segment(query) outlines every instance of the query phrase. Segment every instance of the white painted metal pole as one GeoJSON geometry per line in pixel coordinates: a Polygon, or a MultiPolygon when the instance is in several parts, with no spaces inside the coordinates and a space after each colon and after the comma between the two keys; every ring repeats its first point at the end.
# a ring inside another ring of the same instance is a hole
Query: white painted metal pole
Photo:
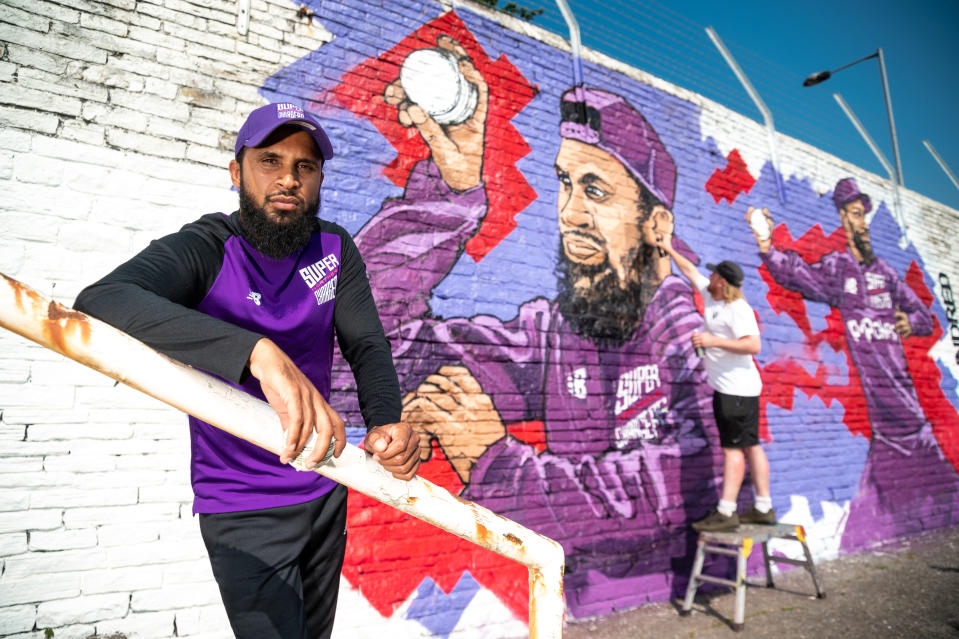
{"type": "Polygon", "coordinates": [[[900,228],[899,247],[905,249],[909,243],[907,232],[908,231],[900,196],[900,184],[898,176],[889,162],[873,140],[864,126],[846,102],[839,93],[835,93],[834,98],[885,169],[893,184],[894,194],[894,214],[896,221],[900,228]]]}
{"type": "Polygon", "coordinates": [[[248,33],[250,18],[251,0],[238,0],[237,5],[237,31],[239,35],[244,36],[248,33]]]}
{"type": "MultiPolygon", "coordinates": [[[[243,439],[278,454],[283,447],[282,429],[277,415],[269,405],[202,372],[168,358],[109,325],[47,299],[29,287],[0,273],[0,326],[81,363],[243,439]]],[[[316,472],[528,567],[530,594],[530,638],[557,639],[562,636],[564,609],[562,589],[564,554],[560,544],[474,503],[456,497],[443,488],[419,477],[407,482],[395,478],[361,449],[348,444],[341,456],[317,466],[316,472]]]]}
{"type": "Polygon", "coordinates": [[[568,27],[570,35],[571,56],[573,71],[573,86],[583,86],[583,75],[581,57],[581,38],[578,23],[566,0],[556,0],[556,3],[560,10],[568,27]]]}
{"type": "Polygon", "coordinates": [[[876,157],[880,162],[891,180],[897,184],[896,175],[892,166],[848,104],[839,93],[834,93],[834,98],[842,109],[850,121],[863,138],[876,157]]]}
{"type": "Polygon", "coordinates": [[[898,139],[894,119],[889,86],[884,59],[883,51],[881,47],[876,50],[880,74],[881,83],[883,88],[883,92],[888,124],[891,138],[896,169],[896,173],[899,185],[904,187],[904,181],[902,167],[899,150],[898,139]]]}
{"type": "Polygon", "coordinates": [[[779,198],[781,203],[786,203],[786,198],[779,159],[774,120],[770,110],[760,96],[721,39],[713,28],[710,26],[705,29],[708,35],[740,82],[744,89],[762,114],[767,132],[768,144],[776,179],[779,198]]]}

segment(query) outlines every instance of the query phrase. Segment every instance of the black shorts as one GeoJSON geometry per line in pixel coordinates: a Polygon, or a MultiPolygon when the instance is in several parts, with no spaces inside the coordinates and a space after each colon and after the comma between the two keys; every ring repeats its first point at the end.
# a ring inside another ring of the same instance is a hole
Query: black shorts
{"type": "Polygon", "coordinates": [[[714,391],[713,400],[713,409],[720,436],[721,448],[744,448],[759,445],[758,429],[759,423],[759,396],[749,397],[729,395],[714,391]]]}
{"type": "Polygon", "coordinates": [[[330,493],[304,504],[242,512],[200,515],[200,529],[234,634],[239,639],[320,639],[331,636],[346,542],[346,488],[338,484],[330,493]]]}

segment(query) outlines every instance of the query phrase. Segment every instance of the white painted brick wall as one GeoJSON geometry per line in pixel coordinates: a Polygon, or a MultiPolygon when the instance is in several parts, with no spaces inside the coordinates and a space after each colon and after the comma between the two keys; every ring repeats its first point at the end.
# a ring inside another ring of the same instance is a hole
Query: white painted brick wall
{"type": "Polygon", "coordinates": [[[221,604],[204,606],[196,606],[179,610],[176,615],[176,622],[178,631],[181,635],[193,637],[206,633],[221,633],[215,636],[231,637],[233,635],[229,631],[229,623],[221,604]]]}
{"type": "Polygon", "coordinates": [[[130,602],[127,594],[113,594],[84,596],[42,603],[38,606],[37,615],[37,626],[43,628],[53,628],[72,624],[96,622],[103,619],[123,617],[129,608],[130,602]]]}
{"type": "Polygon", "coordinates": [[[59,600],[57,599],[75,597],[80,594],[80,576],[76,573],[64,572],[60,571],[54,579],[48,574],[31,576],[22,578],[9,578],[5,574],[0,585],[0,610],[10,605],[59,600]]]}
{"type": "Polygon", "coordinates": [[[43,552],[95,548],[97,544],[97,535],[95,530],[89,529],[74,530],[35,531],[30,534],[29,545],[30,551],[43,552]]]}
{"type": "MultiPolygon", "coordinates": [[[[57,628],[56,633],[56,639],[87,639],[96,632],[96,625],[78,624],[57,628]]],[[[36,631],[34,632],[10,635],[6,639],[44,639],[44,631],[36,631]]]]}
{"type": "Polygon", "coordinates": [[[156,639],[173,636],[174,631],[175,613],[170,610],[159,612],[145,613],[131,612],[120,618],[103,620],[97,623],[98,634],[107,635],[118,634],[129,639],[156,639]]]}
{"type": "Polygon", "coordinates": [[[163,567],[158,565],[152,566],[112,567],[88,571],[82,574],[80,583],[82,591],[89,594],[106,593],[127,593],[144,589],[156,589],[162,585],[163,573],[163,567]]]}
{"type": "MultiPolygon", "coordinates": [[[[299,1],[253,0],[249,34],[237,35],[235,0],[2,0],[0,10],[0,270],[69,305],[79,291],[159,235],[171,232],[205,212],[235,208],[226,170],[235,134],[246,113],[264,102],[258,91],[267,77],[333,39],[318,16],[310,26],[294,17],[299,1]]],[[[191,507],[188,470],[189,438],[183,415],[5,331],[0,335],[0,638],[39,639],[51,627],[57,639],[78,639],[115,632],[134,637],[186,637],[209,639],[231,637],[191,507]]],[[[956,258],[943,238],[956,231],[942,207],[906,191],[912,227],[929,269],[955,273],[956,258]]],[[[346,636],[427,636],[421,625],[380,618],[344,581],[338,630],[346,636]]],[[[703,131],[711,131],[724,153],[752,138],[756,149],[765,149],[763,128],[710,103],[703,113],[703,131]]],[[[851,169],[793,140],[780,146],[785,173],[806,175],[813,164],[823,192],[851,169]]],[[[492,618],[503,608],[479,597],[469,613],[475,628],[499,628],[490,636],[522,634],[522,623],[492,618]]],[[[598,55],[593,59],[701,105],[705,101],[598,55]]],[[[877,177],[863,189],[888,190],[877,177]]],[[[554,46],[559,39],[526,29],[554,46]]],[[[442,12],[438,3],[423,22],[442,12]]]]}
{"type": "Polygon", "coordinates": [[[0,609],[0,627],[6,633],[14,633],[28,631],[34,628],[36,617],[36,605],[16,605],[0,609]]]}

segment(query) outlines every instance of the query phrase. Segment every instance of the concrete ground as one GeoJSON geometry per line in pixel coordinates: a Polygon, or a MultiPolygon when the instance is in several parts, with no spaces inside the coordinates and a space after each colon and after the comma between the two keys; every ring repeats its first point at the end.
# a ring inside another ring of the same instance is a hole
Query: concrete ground
{"type": "Polygon", "coordinates": [[[763,577],[750,578],[759,585],[747,588],[744,630],[733,632],[734,592],[725,588],[697,596],[691,615],[683,617],[678,614],[682,600],[654,604],[600,619],[569,622],[563,635],[565,639],[735,639],[880,639],[893,638],[922,639],[959,638],[959,531],[959,527],[927,533],[898,544],[818,563],[817,568],[826,597],[818,600],[810,574],[799,567],[775,577],[776,588],[766,588],[763,577]]]}

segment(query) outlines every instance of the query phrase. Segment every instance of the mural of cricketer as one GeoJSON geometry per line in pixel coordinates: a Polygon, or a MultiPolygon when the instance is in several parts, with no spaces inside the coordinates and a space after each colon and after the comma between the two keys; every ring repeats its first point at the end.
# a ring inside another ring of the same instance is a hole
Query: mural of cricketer
{"type": "MultiPolygon", "coordinates": [[[[929,528],[953,525],[959,520],[959,476],[943,454],[922,409],[908,369],[901,341],[912,335],[930,335],[934,324],[929,310],[889,264],[874,255],[866,215],[873,208],[869,196],[860,192],[854,178],[843,178],[834,186],[833,197],[848,243],[848,251],[830,253],[814,264],[808,264],[795,252],[775,249],[768,234],[754,231],[762,261],[777,284],[801,294],[804,298],[836,307],[841,314],[850,355],[861,379],[872,435],[866,463],[842,538],[843,548],[852,549],[877,541],[929,528]],[[929,484],[938,483],[941,488],[930,491],[929,484]]],[[[771,233],[774,224],[768,212],[763,210],[771,233]]]]}
{"type": "Polygon", "coordinates": [[[566,594],[570,612],[579,618],[669,595],[674,569],[691,556],[689,523],[705,515],[717,496],[718,442],[709,440],[704,423],[712,419],[704,370],[689,338],[703,326],[689,284],[671,272],[670,260],[654,247],[656,229],[672,231],[676,164],[647,120],[621,97],[598,89],[578,87],[564,92],[560,105],[562,142],[554,166],[561,193],[557,204],[560,247],[558,297],[528,299],[509,322],[489,316],[438,319],[429,311],[430,294],[459,259],[465,243],[477,231],[488,209],[482,171],[489,87],[459,43],[442,35],[437,48],[455,54],[459,70],[477,92],[475,109],[464,122],[441,124],[407,96],[399,80],[386,87],[385,101],[397,106],[400,124],[415,127],[431,149],[431,157],[414,167],[402,198],[389,200],[357,236],[394,355],[401,385],[406,391],[403,417],[423,434],[422,458],[429,458],[435,440],[465,485],[463,495],[561,542],[567,554],[566,594]],[[508,434],[506,423],[539,420],[545,428],[546,450],[540,451],[508,434]]]}

